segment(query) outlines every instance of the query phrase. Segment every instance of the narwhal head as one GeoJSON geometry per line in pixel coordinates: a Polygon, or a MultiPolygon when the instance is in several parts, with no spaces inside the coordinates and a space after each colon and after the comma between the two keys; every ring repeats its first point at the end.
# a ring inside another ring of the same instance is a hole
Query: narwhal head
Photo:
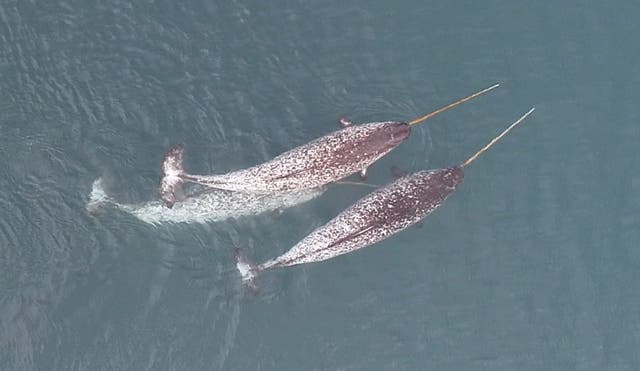
{"type": "Polygon", "coordinates": [[[464,180],[464,175],[463,168],[459,166],[455,166],[453,167],[447,168],[443,170],[440,176],[441,182],[446,186],[454,189],[464,180]]]}
{"type": "Polygon", "coordinates": [[[380,152],[389,150],[396,147],[409,137],[412,128],[406,123],[402,122],[384,122],[377,126],[375,130],[368,135],[363,147],[371,152],[380,152]]]}
{"type": "Polygon", "coordinates": [[[464,174],[463,169],[459,166],[432,170],[423,170],[406,177],[411,180],[412,187],[407,187],[406,191],[410,191],[412,193],[406,195],[418,202],[428,204],[439,204],[445,200],[462,182],[464,178],[464,174]]]}

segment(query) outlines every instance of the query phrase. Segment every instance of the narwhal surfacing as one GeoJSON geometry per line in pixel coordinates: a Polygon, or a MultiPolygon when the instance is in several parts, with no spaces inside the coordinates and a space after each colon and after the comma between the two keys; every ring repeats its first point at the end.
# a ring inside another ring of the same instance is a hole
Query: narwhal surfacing
{"type": "Polygon", "coordinates": [[[226,191],[209,188],[188,190],[172,208],[165,207],[160,201],[154,200],[140,203],[130,204],[119,202],[109,195],[104,188],[104,180],[100,178],[93,183],[86,210],[93,214],[107,207],[123,211],[147,223],[158,226],[176,223],[206,223],[246,217],[269,212],[281,211],[309,201],[319,196],[325,191],[326,187],[276,194],[260,194],[226,191]]]}
{"type": "Polygon", "coordinates": [[[184,151],[182,146],[173,147],[165,156],[163,166],[163,177],[160,183],[159,193],[161,198],[167,206],[171,207],[175,201],[176,188],[184,182],[191,182],[218,189],[255,193],[272,193],[296,191],[320,187],[336,181],[358,172],[365,176],[367,167],[394,149],[410,135],[411,127],[447,110],[496,88],[497,84],[408,122],[378,122],[354,125],[343,119],[341,121],[343,128],[288,151],[267,162],[245,169],[217,175],[193,175],[185,173],[182,163],[184,151]]]}
{"type": "Polygon", "coordinates": [[[246,283],[250,283],[256,274],[264,270],[275,268],[322,261],[369,246],[405,229],[421,220],[438,208],[463,180],[464,174],[463,170],[481,154],[488,149],[534,111],[533,108],[463,163],[448,168],[420,171],[403,177],[367,195],[339,214],[323,226],[319,227],[281,256],[256,266],[249,263],[244,256],[237,254],[237,267],[246,283]]]}

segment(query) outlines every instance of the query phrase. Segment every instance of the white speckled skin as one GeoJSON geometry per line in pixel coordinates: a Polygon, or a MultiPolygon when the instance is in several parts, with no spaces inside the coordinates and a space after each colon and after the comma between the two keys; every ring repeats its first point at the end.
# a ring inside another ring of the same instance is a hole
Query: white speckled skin
{"type": "Polygon", "coordinates": [[[405,140],[410,135],[410,127],[407,123],[393,122],[380,122],[357,125],[351,125],[288,151],[267,162],[249,168],[218,175],[183,175],[182,179],[215,188],[255,193],[264,193],[283,192],[320,187],[360,171],[387,154],[405,140]]]}
{"type": "Polygon", "coordinates": [[[292,192],[267,195],[263,194],[255,194],[209,189],[203,192],[193,193],[181,201],[175,203],[174,208],[168,208],[158,201],[153,201],[137,204],[127,204],[119,203],[109,197],[104,190],[101,178],[94,182],[87,210],[94,212],[105,206],[110,206],[126,212],[147,223],[155,225],[169,223],[203,223],[219,221],[228,219],[260,214],[266,212],[285,209],[308,201],[322,194],[326,188],[318,188],[292,192]]]}
{"type": "Polygon", "coordinates": [[[323,226],[319,227],[284,254],[257,267],[257,271],[267,269],[321,261],[354,251],[380,241],[416,223],[438,208],[463,179],[463,170],[459,167],[419,172],[405,176],[386,186],[375,191],[361,199],[323,226]]]}

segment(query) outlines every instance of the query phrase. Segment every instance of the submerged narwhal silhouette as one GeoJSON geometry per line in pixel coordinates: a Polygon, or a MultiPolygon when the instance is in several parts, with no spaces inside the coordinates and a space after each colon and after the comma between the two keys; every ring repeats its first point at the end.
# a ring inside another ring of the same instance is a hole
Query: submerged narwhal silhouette
{"type": "Polygon", "coordinates": [[[322,261],[360,249],[380,241],[418,222],[438,208],[463,180],[465,168],[535,110],[533,108],[525,114],[464,162],[453,167],[421,171],[404,176],[364,197],[322,226],[313,231],[285,253],[276,258],[256,266],[249,262],[245,255],[239,251],[236,252],[237,266],[244,282],[250,284],[255,276],[262,271],[275,268],[322,261]]]}
{"type": "Polygon", "coordinates": [[[218,175],[192,175],[185,172],[183,166],[184,148],[180,145],[174,147],[165,155],[163,163],[163,176],[160,183],[159,194],[166,206],[171,207],[177,200],[176,192],[184,181],[191,182],[217,189],[265,194],[296,191],[320,187],[339,180],[357,172],[364,176],[369,166],[398,146],[410,135],[411,127],[447,110],[496,88],[499,84],[494,85],[409,122],[378,122],[353,125],[345,119],[339,120],[344,127],[279,155],[271,160],[252,167],[218,175]]]}

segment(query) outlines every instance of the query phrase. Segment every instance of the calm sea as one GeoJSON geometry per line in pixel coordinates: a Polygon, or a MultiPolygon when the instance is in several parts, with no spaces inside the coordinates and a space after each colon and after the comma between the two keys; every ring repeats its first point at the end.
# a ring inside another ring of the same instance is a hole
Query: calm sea
{"type": "Polygon", "coordinates": [[[628,0],[615,2],[405,1],[26,1],[1,0],[0,9],[0,370],[640,370],[640,110],[640,51],[636,39],[640,31],[640,2],[628,0]],[[282,211],[213,222],[151,225],[112,207],[90,216],[85,210],[94,179],[101,177],[109,195],[122,203],[135,204],[155,199],[163,153],[174,144],[184,143],[186,168],[197,173],[220,173],[253,165],[338,128],[337,119],[344,115],[356,123],[411,119],[497,82],[501,88],[418,126],[405,143],[370,169],[370,184],[390,182],[392,165],[410,171],[458,164],[532,106],[537,110],[529,120],[468,168],[464,184],[423,224],[369,248],[325,262],[265,273],[257,295],[242,289],[232,253],[239,246],[259,262],[276,256],[371,190],[361,186],[334,186],[317,199],[282,211]]]}

